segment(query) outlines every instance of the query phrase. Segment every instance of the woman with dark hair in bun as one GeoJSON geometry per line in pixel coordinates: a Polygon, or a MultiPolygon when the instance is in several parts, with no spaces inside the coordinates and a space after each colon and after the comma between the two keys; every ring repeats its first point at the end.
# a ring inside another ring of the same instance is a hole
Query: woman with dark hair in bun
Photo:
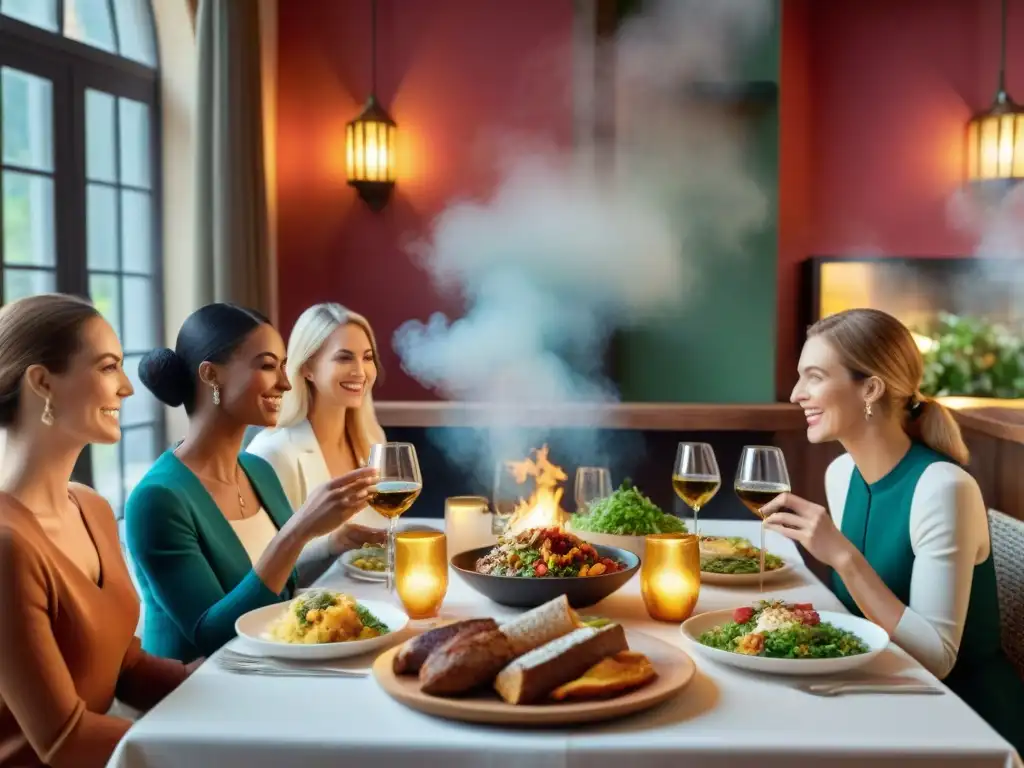
{"type": "Polygon", "coordinates": [[[90,302],[72,296],[53,294],[27,297],[0,308],[0,428],[6,432],[6,447],[0,481],[0,766],[58,766],[97,768],[105,765],[132,722],[109,714],[115,698],[139,709],[149,708],[184,680],[190,670],[181,663],[143,653],[135,635],[140,605],[121,551],[114,515],[108,503],[91,489],[70,481],[73,468],[87,444],[113,444],[121,438],[119,417],[122,401],[134,392],[122,366],[123,353],[115,332],[90,302]]]}
{"type": "Polygon", "coordinates": [[[256,311],[217,302],[200,308],[187,318],[178,334],[175,350],[161,349],[148,353],[140,363],[140,378],[159,400],[173,407],[184,405],[190,424],[184,441],[161,455],[127,500],[125,516],[128,549],[135,565],[146,610],[143,648],[158,655],[186,661],[211,653],[235,636],[234,621],[250,610],[291,598],[300,578],[295,567],[324,551],[319,542],[363,508],[377,474],[366,467],[331,480],[318,488],[294,514],[273,468],[261,458],[241,451],[244,432],[249,425],[271,427],[276,424],[283,394],[291,388],[285,373],[285,346],[279,333],[256,311]]]}

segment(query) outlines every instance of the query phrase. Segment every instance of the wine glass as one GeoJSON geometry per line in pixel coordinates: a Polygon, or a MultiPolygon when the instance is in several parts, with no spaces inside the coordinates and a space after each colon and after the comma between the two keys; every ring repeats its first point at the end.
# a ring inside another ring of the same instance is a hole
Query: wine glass
{"type": "Polygon", "coordinates": [[[589,511],[590,504],[601,499],[607,498],[611,493],[611,479],[610,470],[605,467],[579,467],[576,472],[575,481],[575,497],[578,513],[585,514],[589,511]]]}
{"type": "Polygon", "coordinates": [[[762,592],[765,556],[764,516],[760,509],[781,493],[785,493],[791,490],[789,474],[783,452],[776,446],[745,446],[742,450],[736,474],[734,489],[741,502],[755,515],[761,519],[759,581],[762,592]]]}
{"type": "Polygon", "coordinates": [[[535,490],[534,477],[526,477],[524,483],[518,480],[507,461],[499,461],[496,465],[493,489],[493,502],[494,516],[492,520],[492,531],[496,536],[500,536],[504,533],[509,521],[518,507],[524,503],[524,499],[529,498],[535,490]]]}
{"type": "Polygon", "coordinates": [[[387,539],[387,588],[390,593],[394,585],[395,539],[397,519],[411,507],[422,490],[422,481],[415,447],[409,443],[389,443],[371,445],[368,464],[377,470],[379,478],[368,500],[369,506],[389,521],[387,539]]]}
{"type": "Polygon", "coordinates": [[[721,480],[718,464],[712,446],[706,443],[680,442],[677,451],[672,479],[673,490],[694,512],[694,533],[699,539],[698,522],[699,510],[705,506],[716,494],[720,488],[721,480]]]}

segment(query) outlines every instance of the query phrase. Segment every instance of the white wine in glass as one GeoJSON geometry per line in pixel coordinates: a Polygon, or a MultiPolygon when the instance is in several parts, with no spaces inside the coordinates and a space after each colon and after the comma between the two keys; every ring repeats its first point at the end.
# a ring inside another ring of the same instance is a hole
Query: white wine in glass
{"type": "Polygon", "coordinates": [[[390,593],[394,585],[394,544],[398,518],[412,506],[422,490],[422,482],[418,460],[414,446],[408,443],[385,443],[371,445],[368,465],[378,470],[378,480],[370,495],[368,505],[389,521],[387,537],[387,588],[390,593]]]}
{"type": "Polygon", "coordinates": [[[699,537],[698,520],[699,512],[717,493],[721,484],[720,473],[712,446],[706,443],[681,442],[678,446],[672,479],[673,490],[694,511],[694,534],[699,537]]]}
{"type": "Polygon", "coordinates": [[[784,455],[779,448],[772,446],[745,446],[742,451],[735,479],[734,489],[739,499],[754,515],[761,518],[759,572],[760,591],[763,591],[763,581],[765,557],[764,515],[760,509],[782,493],[791,491],[790,481],[784,455]]]}

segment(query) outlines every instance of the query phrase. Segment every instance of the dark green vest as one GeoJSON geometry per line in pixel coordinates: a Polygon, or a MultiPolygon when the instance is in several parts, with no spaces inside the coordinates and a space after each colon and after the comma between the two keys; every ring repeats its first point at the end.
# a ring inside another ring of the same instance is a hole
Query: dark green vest
{"type": "MultiPolygon", "coordinates": [[[[881,480],[869,485],[855,467],[852,473],[842,518],[842,532],[864,556],[888,587],[904,604],[909,605],[911,579],[915,558],[910,538],[910,514],[915,489],[924,470],[935,462],[952,460],[915,441],[901,462],[881,480]]],[[[991,555],[975,567],[967,616],[956,664],[944,682],[1021,752],[1024,747],[1024,686],[1000,648],[1000,617],[993,559],[991,555]]],[[[863,616],[842,580],[833,571],[832,590],[852,614],[863,616]]]]}

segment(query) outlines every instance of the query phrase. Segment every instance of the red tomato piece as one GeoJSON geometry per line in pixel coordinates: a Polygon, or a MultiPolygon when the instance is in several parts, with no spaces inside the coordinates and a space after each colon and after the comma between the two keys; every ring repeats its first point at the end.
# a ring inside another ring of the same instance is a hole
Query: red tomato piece
{"type": "Polygon", "coordinates": [[[541,577],[545,576],[548,571],[547,565],[543,562],[537,562],[534,568],[536,576],[541,577]]]}
{"type": "Polygon", "coordinates": [[[733,621],[739,624],[743,624],[749,622],[752,618],[754,614],[754,609],[751,607],[741,607],[734,610],[733,615],[733,621]]]}

